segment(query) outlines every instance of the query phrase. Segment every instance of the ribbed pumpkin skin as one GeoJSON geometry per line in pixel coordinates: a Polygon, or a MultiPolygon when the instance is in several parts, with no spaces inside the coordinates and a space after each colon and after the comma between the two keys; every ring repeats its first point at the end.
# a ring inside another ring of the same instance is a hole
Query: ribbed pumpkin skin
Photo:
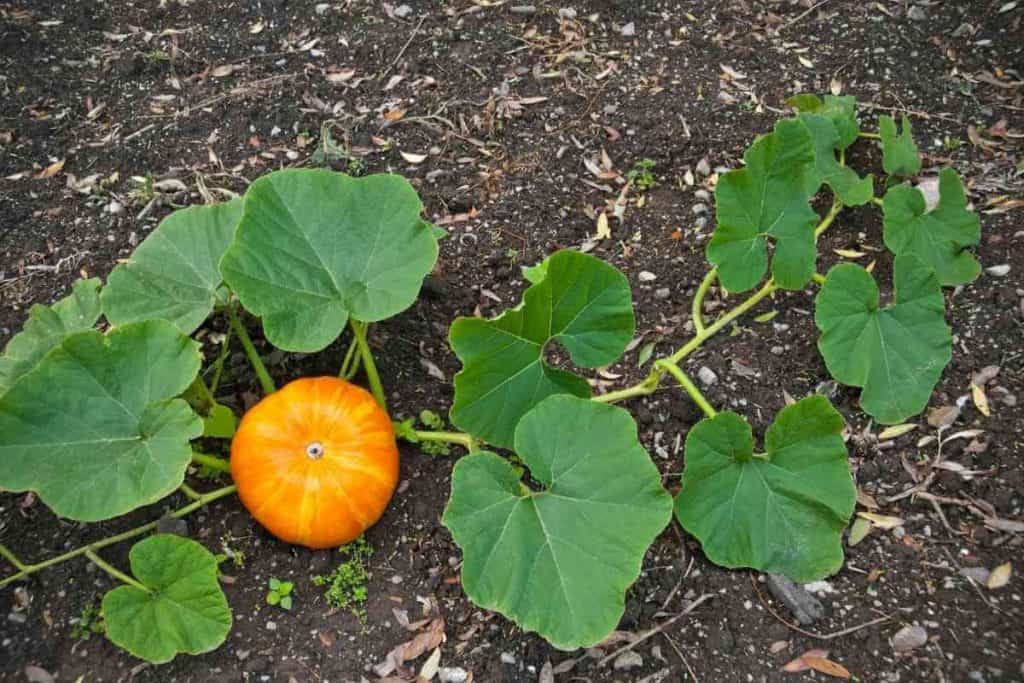
{"type": "Polygon", "coordinates": [[[399,456],[391,421],[367,390],[335,377],[299,378],[261,400],[245,414],[232,441],[231,452],[231,473],[245,508],[273,535],[286,542],[319,549],[339,546],[355,539],[381,517],[397,485],[399,456]],[[316,459],[306,453],[310,444],[322,444],[322,455],[316,459]]]}

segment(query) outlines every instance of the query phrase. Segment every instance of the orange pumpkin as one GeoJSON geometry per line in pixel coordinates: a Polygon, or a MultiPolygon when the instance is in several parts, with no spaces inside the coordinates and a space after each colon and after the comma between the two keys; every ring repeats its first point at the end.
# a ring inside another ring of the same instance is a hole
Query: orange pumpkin
{"type": "Polygon", "coordinates": [[[381,517],[397,485],[399,456],[392,424],[387,414],[365,389],[335,377],[299,378],[261,400],[244,415],[231,444],[231,472],[244,506],[268,531],[281,540],[313,548],[337,547],[355,539],[381,517]]]}

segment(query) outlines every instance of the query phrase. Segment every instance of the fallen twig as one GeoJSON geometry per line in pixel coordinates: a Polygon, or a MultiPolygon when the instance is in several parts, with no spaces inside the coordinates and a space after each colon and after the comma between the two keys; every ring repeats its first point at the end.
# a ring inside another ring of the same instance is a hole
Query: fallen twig
{"type": "Polygon", "coordinates": [[[716,596],[712,594],[703,594],[687,606],[683,611],[671,618],[663,622],[657,626],[642,633],[625,645],[602,658],[598,663],[599,666],[603,666],[624,652],[631,650],[638,645],[651,637],[660,633],[680,619],[693,611],[703,603],[716,596]]]}
{"type": "Polygon", "coordinates": [[[886,615],[867,622],[843,629],[832,633],[824,634],[817,633],[805,630],[789,621],[777,613],[766,600],[758,587],[753,575],[751,573],[751,582],[761,602],[772,616],[791,629],[809,637],[820,640],[831,640],[892,619],[892,615],[886,615]]]}

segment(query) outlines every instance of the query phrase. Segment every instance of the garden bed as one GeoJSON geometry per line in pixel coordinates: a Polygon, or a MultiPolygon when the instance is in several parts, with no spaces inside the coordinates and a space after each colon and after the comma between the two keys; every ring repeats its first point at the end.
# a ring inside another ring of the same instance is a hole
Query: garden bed
{"type": "MultiPolygon", "coordinates": [[[[69,9],[0,3],[1,117],[0,342],[21,329],[29,304],[55,301],[80,276],[103,277],[177,205],[223,198],[277,167],[324,165],[358,174],[391,170],[409,178],[426,204],[426,217],[449,232],[434,271],[413,308],[373,328],[370,340],[395,418],[429,409],[446,416],[459,363],[448,347],[448,326],[459,315],[493,316],[518,302],[527,284],[520,271],[559,249],[583,247],[625,272],[632,287],[639,343],[603,374],[591,373],[599,393],[626,387],[643,378],[640,356],[652,341],[655,354],[670,353],[691,335],[690,303],[707,269],[704,250],[715,225],[709,178],[716,168],[735,168],[754,135],[770,132],[792,93],[837,91],[858,96],[861,122],[874,130],[877,114],[910,114],[928,175],[945,165],[957,168],[982,219],[977,258],[988,271],[962,289],[946,290],[947,319],[954,332],[953,356],[928,406],[953,407],[983,367],[1000,367],[986,387],[991,416],[965,401],[954,428],[984,431],[948,445],[944,456],[978,475],[941,471],[929,492],[978,504],[1005,520],[1021,520],[1024,501],[1021,398],[1022,245],[1021,220],[1021,74],[1022,8],[999,2],[923,6],[834,2],[809,12],[803,4],[585,3],[559,14],[560,4],[537,3],[531,13],[496,3],[408,3],[408,9],[364,2],[231,4],[191,1],[112,7],[100,2],[69,9]],[[609,223],[610,236],[599,240],[596,214],[620,196],[616,178],[646,159],[655,184],[609,223]]],[[[51,568],[0,594],[2,671],[16,681],[30,665],[69,680],[221,680],[368,680],[394,647],[432,629],[444,629],[440,666],[470,670],[477,681],[534,681],[549,663],[558,680],[703,680],[784,679],[781,666],[815,647],[863,680],[963,679],[1011,680],[1021,674],[1019,565],[1001,589],[967,579],[1020,557],[1021,534],[986,527],[967,507],[910,497],[884,502],[912,485],[929,447],[915,445],[934,429],[922,414],[914,431],[884,441],[859,406],[857,389],[832,385],[816,344],[812,289],[778,293],[686,360],[712,404],[746,415],[759,437],[789,397],[826,392],[849,424],[851,464],[858,488],[903,525],[872,533],[847,551],[844,569],[817,588],[829,613],[799,630],[756,572],[718,568],[705,559],[699,544],[673,523],[648,552],[618,629],[636,634],[663,624],[705,594],[713,596],[636,647],[634,661],[568,654],[467,601],[459,582],[460,551],[441,521],[460,447],[444,457],[404,443],[399,489],[383,520],[368,532],[366,601],[359,610],[331,607],[313,579],[352,559],[341,553],[293,548],[267,535],[232,496],[187,517],[187,534],[214,552],[245,558],[221,566],[235,622],[225,644],[213,652],[153,668],[76,625],[113,583],[83,558],[51,568]],[[907,652],[896,652],[891,639],[910,624],[922,626],[930,640],[907,652]],[[292,610],[266,604],[270,578],[294,583],[292,610]],[[443,617],[413,632],[402,622],[443,617]]],[[[30,494],[3,494],[0,541],[27,560],[37,561],[160,517],[163,505],[90,526],[59,520],[30,494]]],[[[702,413],[679,389],[668,387],[627,403],[668,489],[676,492],[683,466],[680,444],[702,413]]],[[[843,259],[875,267],[879,282],[889,282],[893,261],[884,251],[880,213],[871,207],[846,209],[822,238],[818,272],[843,259]]],[[[250,327],[277,384],[306,375],[337,374],[346,345],[299,357],[274,350],[250,327]]],[[[259,399],[260,385],[240,349],[229,357],[218,398],[240,411],[259,399]]],[[[847,156],[852,166],[880,167],[878,145],[861,139],[847,156]]],[[[205,332],[209,356],[228,323],[215,316],[205,332]]],[[[709,316],[736,305],[715,289],[706,299],[709,316]]],[[[128,543],[103,551],[107,562],[127,568],[128,543]]],[[[218,486],[189,476],[197,491],[218,486]]],[[[177,493],[166,509],[190,503],[177,493]]],[[[434,647],[409,664],[417,671],[434,647]]]]}

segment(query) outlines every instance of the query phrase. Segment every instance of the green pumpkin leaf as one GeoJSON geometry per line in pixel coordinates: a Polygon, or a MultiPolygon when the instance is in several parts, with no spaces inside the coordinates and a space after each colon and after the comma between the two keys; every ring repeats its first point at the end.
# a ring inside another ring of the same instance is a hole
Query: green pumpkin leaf
{"type": "Polygon", "coordinates": [[[765,454],[755,457],[752,427],[737,413],[725,412],[699,422],[688,434],[685,446],[685,466],[681,490],[675,501],[675,513],[682,526],[700,541],[710,561],[726,567],[749,567],[770,573],[781,573],[798,582],[810,582],[838,572],[843,562],[841,536],[855,507],[856,495],[842,438],[843,419],[825,397],[815,395],[801,400],[779,412],[765,436],[765,454]]]}
{"type": "Polygon", "coordinates": [[[883,170],[890,175],[913,176],[921,171],[921,161],[917,147],[913,139],[910,119],[904,115],[902,119],[902,131],[898,132],[895,120],[891,116],[883,115],[879,117],[879,131],[882,143],[883,159],[883,170]]]}
{"type": "Polygon", "coordinates": [[[628,279],[614,267],[586,254],[565,250],[555,253],[531,271],[535,282],[526,291],[521,304],[495,319],[459,318],[450,328],[451,347],[464,365],[455,378],[455,397],[450,416],[453,424],[475,436],[498,446],[511,447],[515,428],[520,418],[547,396],[559,393],[590,397],[590,387],[585,379],[573,373],[553,368],[544,361],[544,349],[551,341],[559,341],[577,366],[591,368],[611,363],[621,355],[632,337],[635,325],[628,279]]]}
{"type": "Polygon", "coordinates": [[[218,265],[232,239],[242,212],[242,198],[227,203],[184,208],[171,214],[134,250],[127,262],[119,265],[111,272],[101,297],[105,315],[115,326],[151,319],[163,319],[172,322],[185,334],[190,334],[204,322],[217,303],[226,303],[227,294],[223,287],[218,265]]]}
{"type": "Polygon", "coordinates": [[[147,590],[131,585],[120,586],[108,592],[103,598],[101,607],[108,639],[138,658],[157,664],[171,661],[178,653],[199,654],[213,650],[225,641],[232,624],[232,616],[217,577],[217,562],[215,556],[195,541],[171,534],[158,534],[136,543],[128,553],[132,574],[147,590]]]}
{"type": "Polygon", "coordinates": [[[808,176],[809,180],[807,191],[812,194],[817,192],[822,183],[828,184],[836,196],[844,205],[851,206],[863,205],[873,198],[873,179],[871,175],[861,179],[851,167],[840,164],[836,156],[836,150],[840,148],[840,138],[835,126],[829,119],[817,114],[801,114],[799,118],[809,129],[813,141],[815,161],[814,171],[808,176]]]}
{"type": "Polygon", "coordinates": [[[228,407],[219,403],[215,403],[211,408],[208,415],[203,418],[203,436],[209,438],[230,439],[235,433],[238,423],[238,419],[232,410],[228,407]]]}
{"type": "Polygon", "coordinates": [[[800,94],[787,99],[787,103],[795,107],[799,112],[816,114],[825,118],[832,122],[838,134],[837,149],[844,150],[857,140],[860,130],[859,124],[856,113],[856,102],[854,96],[843,96],[825,95],[824,100],[813,94],[800,94]]]}
{"type": "Polygon", "coordinates": [[[717,267],[721,284],[730,291],[741,292],[750,289],[762,279],[768,267],[768,239],[776,243],[771,269],[777,285],[786,289],[799,289],[809,281],[814,273],[816,252],[813,231],[819,216],[809,207],[808,176],[814,172],[814,151],[808,127],[796,120],[782,120],[777,123],[772,134],[759,136],[745,154],[746,168],[728,172],[720,178],[715,191],[717,210],[717,228],[707,248],[707,258],[717,267]]]}
{"type": "Polygon", "coordinates": [[[111,518],[159,500],[181,485],[192,452],[188,442],[202,433],[202,423],[184,400],[174,398],[187,388],[199,370],[201,358],[197,345],[168,322],[156,320],[122,326],[105,335],[93,330],[69,335],[0,399],[0,487],[12,491],[33,490],[59,516],[82,521],[96,521],[111,518]]]}
{"type": "Polygon", "coordinates": [[[840,383],[863,388],[860,401],[863,409],[882,424],[897,424],[921,412],[927,404],[933,389],[951,356],[951,334],[944,318],[944,301],[940,284],[933,269],[912,255],[896,256],[894,267],[894,304],[886,308],[880,308],[879,291],[873,277],[861,267],[851,264],[839,264],[830,270],[816,300],[815,321],[821,333],[818,346],[831,375],[840,383]]]}
{"type": "Polygon", "coordinates": [[[560,650],[592,646],[612,632],[623,614],[625,590],[638,578],[645,551],[671,518],[671,497],[662,489],[659,472],[639,442],[635,422],[625,410],[570,396],[549,396],[523,417],[515,433],[515,450],[542,490],[529,490],[511,463],[491,451],[464,456],[456,465],[452,477],[452,493],[442,520],[463,552],[462,586],[476,605],[503,613],[525,630],[537,632],[560,650]]]}
{"type": "Polygon", "coordinates": [[[965,192],[957,173],[952,169],[943,169],[939,175],[939,203],[931,212],[926,212],[925,198],[918,189],[907,185],[896,186],[888,191],[883,199],[884,227],[884,242],[895,255],[912,254],[934,268],[942,285],[951,286],[971,282],[981,273],[981,266],[967,248],[980,242],[980,224],[978,215],[968,210],[965,192]]]}
{"type": "Polygon", "coordinates": [[[99,294],[101,281],[96,278],[75,281],[72,287],[72,293],[49,307],[37,304],[32,306],[23,330],[11,339],[0,359],[0,396],[13,385],[17,380],[32,369],[47,352],[62,341],[67,335],[93,328],[101,315],[99,294]]]}
{"type": "Polygon", "coordinates": [[[338,338],[350,316],[364,322],[381,321],[406,309],[415,301],[423,281],[435,263],[439,249],[430,224],[420,220],[422,205],[413,187],[399,175],[380,174],[357,178],[327,170],[293,169],[271,173],[252,183],[245,196],[244,210],[236,235],[220,266],[224,278],[249,312],[262,317],[266,339],[284,351],[317,352],[338,338]]]}

